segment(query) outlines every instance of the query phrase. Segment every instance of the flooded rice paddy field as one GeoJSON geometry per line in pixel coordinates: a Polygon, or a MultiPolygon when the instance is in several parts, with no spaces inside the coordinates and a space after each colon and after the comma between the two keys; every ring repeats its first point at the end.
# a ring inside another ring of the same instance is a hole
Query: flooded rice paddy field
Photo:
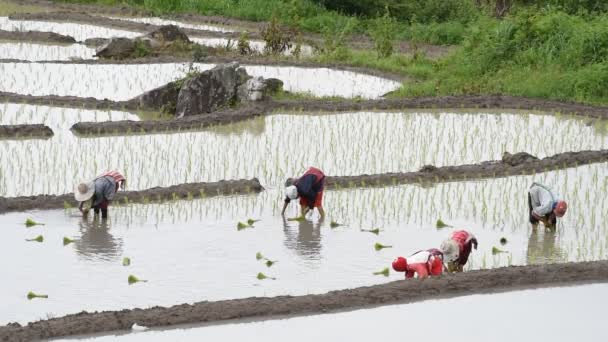
{"type": "Polygon", "coordinates": [[[563,152],[607,148],[608,136],[596,126],[587,126],[584,120],[532,114],[452,113],[384,113],[368,112],[314,115],[310,114],[274,114],[235,124],[214,127],[202,131],[170,134],[130,135],[101,137],[75,136],[68,128],[77,121],[137,120],[137,115],[118,111],[87,110],[15,104],[0,105],[0,124],[45,123],[54,131],[54,137],[47,140],[0,140],[0,162],[4,169],[0,176],[0,192],[7,196],[68,193],[72,191],[75,179],[81,180],[109,169],[120,169],[129,180],[129,188],[133,190],[195,182],[258,177],[264,186],[277,187],[287,178],[295,176],[310,165],[320,165],[328,175],[338,176],[413,171],[427,164],[440,166],[465,164],[500,159],[504,151],[515,152],[526,151],[542,158],[563,152]],[[535,132],[541,129],[549,130],[562,138],[550,144],[538,144],[535,132]]]}
{"type": "Polygon", "coordinates": [[[10,59],[32,61],[65,61],[75,59],[95,59],[95,49],[89,48],[83,45],[76,44],[68,45],[56,45],[37,43],[26,43],[4,42],[0,41],[0,59],[10,59]]]}
{"type": "Polygon", "coordinates": [[[111,19],[115,19],[160,26],[165,25],[174,25],[183,28],[189,29],[210,31],[221,32],[234,32],[238,30],[225,26],[214,25],[204,24],[195,24],[183,22],[183,21],[167,19],[156,17],[108,17],[111,19]]]}
{"type": "Polygon", "coordinates": [[[136,32],[116,29],[93,25],[77,23],[36,21],[22,20],[12,20],[7,17],[0,17],[0,30],[13,31],[33,31],[52,32],[73,37],[77,41],[81,42],[91,38],[108,38],[117,37],[134,38],[141,35],[141,32],[136,32]]]}
{"type": "MultiPolygon", "coordinates": [[[[22,94],[43,96],[50,95],[89,97],[119,101],[130,99],[142,93],[183,77],[189,70],[189,65],[185,63],[141,64],[67,64],[45,63],[1,63],[0,72],[3,76],[0,80],[0,90],[22,94]]],[[[365,98],[377,98],[399,87],[401,83],[383,78],[353,72],[320,68],[289,67],[283,66],[244,66],[250,75],[268,78],[274,77],[284,81],[284,90],[299,93],[308,93],[315,96],[338,96],[350,98],[359,96],[365,98]]],[[[205,64],[195,63],[194,67],[202,71],[213,68],[215,64],[205,64]]]]}
{"type": "MultiPolygon", "coordinates": [[[[0,216],[3,232],[0,248],[13,258],[0,260],[0,266],[11,276],[0,295],[0,323],[23,322],[87,310],[104,310],[177,304],[185,302],[290,294],[323,293],[330,290],[358,287],[400,279],[404,275],[393,272],[387,277],[371,274],[388,266],[396,256],[407,255],[423,248],[437,247],[454,228],[435,229],[435,221],[440,218],[457,228],[469,229],[479,238],[479,249],[472,254],[467,269],[474,269],[553,262],[606,259],[608,252],[608,236],[604,223],[608,214],[608,201],[604,195],[608,184],[606,175],[608,164],[604,163],[528,176],[510,177],[490,180],[439,184],[432,187],[409,185],[394,187],[327,191],[324,197],[329,218],[322,223],[314,216],[311,222],[285,222],[279,214],[283,192],[279,189],[270,189],[257,195],[207,198],[189,201],[176,201],[159,204],[136,204],[111,207],[111,220],[104,222],[79,218],[75,209],[13,213],[0,216]],[[527,188],[534,180],[558,186],[570,204],[570,215],[566,215],[555,232],[532,229],[527,222],[527,188]],[[28,301],[25,295],[29,290],[50,295],[48,300],[28,301]],[[237,221],[260,219],[253,227],[237,231],[237,221]],[[149,281],[129,286],[126,279],[130,273],[149,281]],[[22,223],[29,217],[46,225],[27,229],[22,223]],[[269,268],[256,259],[257,251],[276,263],[269,268]],[[261,281],[256,278],[258,271],[278,279],[261,281]],[[394,247],[376,251],[373,246],[377,242],[394,247]],[[131,257],[131,267],[122,267],[122,257],[131,257]],[[26,241],[39,235],[45,236],[42,243],[26,241]],[[381,228],[379,236],[360,230],[381,228]],[[61,245],[64,236],[76,241],[66,246],[61,245]],[[346,225],[331,229],[330,219],[346,225]],[[503,249],[506,253],[492,254],[493,246],[503,249]],[[503,236],[509,241],[504,247],[498,242],[503,236]]],[[[288,217],[295,216],[297,209],[293,204],[288,211],[288,217]]]]}
{"type": "Polygon", "coordinates": [[[467,341],[499,341],[530,340],[571,341],[579,339],[604,340],[608,338],[608,333],[603,327],[603,306],[598,299],[603,297],[608,289],[605,283],[572,287],[550,288],[486,295],[477,295],[428,301],[404,305],[398,305],[340,313],[299,317],[256,322],[239,322],[207,327],[182,327],[178,329],[149,331],[85,338],[81,341],[101,342],[106,341],[170,341],[233,340],[246,339],[253,335],[260,340],[274,341],[285,340],[306,342],[317,339],[326,340],[346,339],[357,340],[392,340],[402,338],[405,333],[409,339],[426,339],[431,331],[434,338],[451,340],[458,336],[466,335],[467,341]],[[518,328],[506,328],[504,322],[508,322],[509,326],[518,328]],[[439,319],[438,315],[450,319],[439,319]]]}

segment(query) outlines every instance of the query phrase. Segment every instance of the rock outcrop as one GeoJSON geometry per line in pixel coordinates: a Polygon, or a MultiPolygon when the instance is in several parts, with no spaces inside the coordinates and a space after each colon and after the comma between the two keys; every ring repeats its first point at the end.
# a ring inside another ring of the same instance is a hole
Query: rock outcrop
{"type": "Polygon", "coordinates": [[[112,38],[107,42],[99,47],[96,51],[96,57],[112,59],[123,59],[131,57],[135,53],[136,47],[136,40],[131,39],[127,38],[122,38],[118,37],[116,38],[112,38]]]}
{"type": "Polygon", "coordinates": [[[282,81],[274,79],[267,80],[260,77],[253,78],[236,62],[232,63],[219,65],[210,70],[199,72],[192,72],[184,79],[170,83],[147,92],[134,99],[140,108],[150,110],[162,110],[166,112],[174,113],[176,117],[183,117],[214,112],[221,108],[245,101],[261,101],[269,94],[269,88],[275,92],[282,89],[282,81]]]}
{"type": "Polygon", "coordinates": [[[135,57],[142,55],[155,54],[160,50],[173,46],[177,43],[181,44],[181,48],[190,46],[191,42],[185,33],[183,33],[176,25],[167,25],[159,28],[143,36],[132,39],[128,38],[112,38],[108,40],[90,39],[84,42],[88,45],[93,44],[102,44],[97,50],[96,56],[101,58],[114,59],[123,59],[135,57]]]}

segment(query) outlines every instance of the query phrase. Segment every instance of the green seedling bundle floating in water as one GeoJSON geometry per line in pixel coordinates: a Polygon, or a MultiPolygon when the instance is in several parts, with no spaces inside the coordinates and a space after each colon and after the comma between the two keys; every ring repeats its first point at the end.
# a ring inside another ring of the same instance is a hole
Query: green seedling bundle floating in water
{"type": "Polygon", "coordinates": [[[500,249],[494,246],[492,248],[492,254],[494,255],[502,253],[507,253],[509,252],[500,249]]]}
{"type": "Polygon", "coordinates": [[[389,268],[387,267],[388,268],[384,268],[382,271],[374,272],[373,275],[385,275],[383,276],[388,277],[389,275],[389,268]]]}
{"type": "Polygon", "coordinates": [[[140,282],[147,282],[147,280],[143,280],[133,275],[129,275],[128,278],[128,284],[131,285],[140,282]]]}
{"type": "Polygon", "coordinates": [[[122,265],[125,266],[129,266],[131,263],[131,261],[129,257],[124,257],[122,261],[122,265]]]}
{"type": "Polygon", "coordinates": [[[257,275],[257,279],[259,280],[263,280],[267,279],[276,280],[276,278],[274,277],[270,277],[265,275],[264,273],[260,272],[257,275]]]}
{"type": "Polygon", "coordinates": [[[299,217],[289,218],[286,220],[290,221],[294,221],[301,222],[305,221],[305,217],[303,216],[297,216],[299,217]]]}
{"type": "Polygon", "coordinates": [[[380,230],[379,228],[375,228],[375,229],[368,230],[364,229],[361,229],[361,232],[367,232],[372,233],[376,235],[379,235],[380,230]]]}
{"type": "Polygon", "coordinates": [[[257,222],[261,220],[257,219],[259,220],[253,219],[251,219],[251,218],[247,220],[247,224],[250,226],[252,226],[257,222]]]}
{"type": "Polygon", "coordinates": [[[42,235],[38,235],[38,236],[32,239],[26,239],[26,241],[35,242],[40,242],[40,243],[44,241],[44,239],[42,235]]]}
{"type": "Polygon", "coordinates": [[[500,240],[501,245],[503,245],[507,244],[508,241],[507,240],[505,237],[502,237],[500,240]]]}
{"type": "Polygon", "coordinates": [[[340,226],[343,226],[343,224],[337,222],[332,220],[330,223],[330,227],[332,228],[336,228],[340,226]]]}
{"type": "Polygon", "coordinates": [[[63,240],[63,245],[65,246],[74,242],[76,241],[67,237],[64,237],[63,240]]]}
{"type": "Polygon", "coordinates": [[[256,255],[256,260],[265,260],[265,265],[268,267],[270,267],[275,263],[279,261],[274,261],[267,258],[263,256],[264,255],[260,252],[257,252],[256,255]]]}
{"type": "Polygon", "coordinates": [[[375,243],[374,247],[376,251],[379,251],[386,248],[392,248],[392,246],[390,245],[384,245],[380,243],[375,243]]]}
{"type": "Polygon", "coordinates": [[[24,224],[25,224],[25,226],[29,228],[38,225],[44,225],[44,223],[41,223],[37,222],[30,218],[27,218],[24,224]]]}
{"type": "Polygon", "coordinates": [[[35,298],[48,298],[48,295],[39,294],[33,293],[35,292],[29,291],[27,295],[28,300],[31,300],[35,298]]]}
{"type": "Polygon", "coordinates": [[[438,228],[442,228],[451,227],[453,226],[447,224],[440,219],[438,219],[436,223],[436,227],[438,228]]]}

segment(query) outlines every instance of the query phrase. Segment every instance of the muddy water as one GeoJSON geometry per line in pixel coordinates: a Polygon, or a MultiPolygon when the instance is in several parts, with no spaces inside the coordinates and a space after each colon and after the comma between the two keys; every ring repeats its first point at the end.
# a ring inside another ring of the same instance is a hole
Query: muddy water
{"type": "Polygon", "coordinates": [[[0,59],[14,59],[32,61],[59,61],[75,59],[95,59],[95,49],[89,48],[83,45],[76,44],[70,45],[58,45],[27,43],[18,43],[0,42],[0,59]]]}
{"type": "MultiPolygon", "coordinates": [[[[69,95],[83,97],[93,97],[98,99],[127,100],[147,91],[184,76],[189,69],[188,65],[184,63],[117,65],[106,64],[100,65],[75,64],[31,63],[1,63],[0,72],[3,76],[0,80],[0,90],[32,95],[69,95]]],[[[285,90],[300,93],[309,93],[316,96],[331,96],[376,98],[399,87],[401,83],[381,78],[352,72],[319,68],[246,66],[248,73],[253,76],[274,77],[283,80],[285,90]]],[[[195,64],[196,69],[203,71],[212,68],[213,64],[195,64]]]]}
{"type": "Polygon", "coordinates": [[[165,19],[156,17],[110,17],[111,19],[115,19],[148,24],[160,26],[165,25],[174,25],[183,28],[198,30],[212,31],[219,32],[233,32],[237,31],[237,30],[223,26],[203,24],[195,24],[174,20],[165,19]]]}
{"type": "MultiPolygon", "coordinates": [[[[0,324],[15,320],[24,322],[43,317],[89,310],[100,310],[175,304],[194,301],[288,294],[322,293],[331,290],[362,286],[400,279],[404,275],[393,272],[387,278],[371,274],[389,266],[394,257],[411,253],[424,248],[437,247],[452,229],[435,229],[434,224],[439,217],[456,227],[469,229],[479,238],[479,249],[473,253],[466,268],[475,269],[520,264],[605,259],[608,255],[608,236],[604,222],[608,217],[608,202],[605,196],[607,163],[531,176],[515,177],[487,181],[441,184],[431,188],[412,186],[328,191],[324,196],[329,219],[321,223],[315,216],[312,223],[283,222],[278,212],[282,196],[280,190],[270,190],[254,196],[224,197],[146,205],[115,206],[111,208],[111,220],[105,223],[75,217],[76,212],[62,210],[7,214],[0,217],[3,233],[0,248],[13,258],[0,260],[0,266],[12,277],[3,283],[1,295],[0,324]],[[555,185],[570,203],[569,211],[555,232],[533,231],[527,223],[526,189],[533,180],[555,185]],[[24,295],[30,290],[50,295],[48,300],[28,301],[24,295]],[[253,228],[237,231],[236,224],[249,218],[260,219],[253,228]],[[257,251],[278,262],[269,268],[255,258],[257,251]],[[28,229],[21,225],[28,216],[47,225],[28,229]],[[128,286],[126,279],[130,273],[150,282],[128,286]],[[278,279],[261,281],[255,279],[258,271],[278,279]],[[376,242],[394,246],[378,252],[372,248],[376,242]],[[348,225],[333,229],[328,226],[331,219],[348,225]],[[63,248],[61,239],[66,235],[76,241],[63,248]],[[44,243],[25,242],[40,234],[44,235],[44,243]],[[123,256],[131,257],[131,267],[120,266],[123,256]],[[500,247],[508,253],[492,255],[492,246],[500,247]],[[359,229],[381,228],[378,236],[359,229]],[[499,244],[500,237],[508,238],[505,247],[499,244]]],[[[295,215],[297,208],[291,205],[287,216],[295,215]]]]}
{"type": "MultiPolygon", "coordinates": [[[[278,186],[288,177],[296,175],[310,165],[317,165],[330,175],[355,175],[418,170],[424,164],[455,165],[500,159],[504,151],[514,152],[525,151],[541,157],[568,151],[608,148],[608,137],[601,131],[581,120],[528,114],[386,113],[350,113],[351,114],[315,115],[276,114],[240,123],[213,128],[199,132],[90,138],[76,138],[67,130],[73,121],[66,122],[61,129],[54,129],[55,137],[47,141],[0,141],[0,160],[4,170],[0,177],[0,195],[9,196],[44,194],[61,194],[72,191],[73,178],[88,178],[110,168],[120,169],[127,176],[132,190],[194,182],[258,177],[263,185],[278,186]],[[537,132],[542,129],[549,130],[561,138],[550,144],[538,144],[537,132]],[[80,158],[64,158],[65,155],[76,155],[80,158]]],[[[36,116],[40,108],[40,115],[61,120],[61,115],[43,113],[69,111],[40,107],[10,105],[3,109],[0,105],[0,122],[7,124],[48,122],[36,116]]]]}
{"type": "Polygon", "coordinates": [[[38,21],[16,20],[11,20],[7,17],[0,17],[0,29],[10,31],[35,31],[52,32],[73,37],[78,41],[83,41],[90,38],[103,38],[120,37],[133,38],[142,34],[139,32],[135,32],[108,28],[99,26],[77,23],[65,23],[38,21]]]}
{"type": "Polygon", "coordinates": [[[510,342],[519,340],[570,341],[581,339],[598,341],[608,339],[608,333],[604,328],[604,305],[597,300],[603,297],[608,289],[605,283],[572,287],[552,288],[484,295],[477,295],[402,305],[386,306],[378,308],[348,312],[255,322],[243,322],[207,327],[183,327],[171,330],[158,330],[78,339],[82,341],[204,341],[236,341],[256,336],[257,340],[276,341],[288,340],[306,342],[317,339],[324,341],[346,339],[357,341],[400,340],[405,334],[409,340],[427,340],[431,331],[433,339],[454,340],[466,335],[466,341],[501,341],[510,342]],[[505,328],[505,321],[512,328],[505,328]]]}

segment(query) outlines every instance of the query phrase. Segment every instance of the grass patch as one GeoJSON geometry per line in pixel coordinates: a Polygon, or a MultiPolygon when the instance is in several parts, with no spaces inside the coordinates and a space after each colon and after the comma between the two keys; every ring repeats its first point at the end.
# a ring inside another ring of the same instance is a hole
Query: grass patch
{"type": "Polygon", "coordinates": [[[46,12],[47,10],[41,7],[31,6],[27,5],[23,5],[10,2],[4,2],[0,4],[0,16],[6,16],[17,13],[33,13],[46,12]]]}

